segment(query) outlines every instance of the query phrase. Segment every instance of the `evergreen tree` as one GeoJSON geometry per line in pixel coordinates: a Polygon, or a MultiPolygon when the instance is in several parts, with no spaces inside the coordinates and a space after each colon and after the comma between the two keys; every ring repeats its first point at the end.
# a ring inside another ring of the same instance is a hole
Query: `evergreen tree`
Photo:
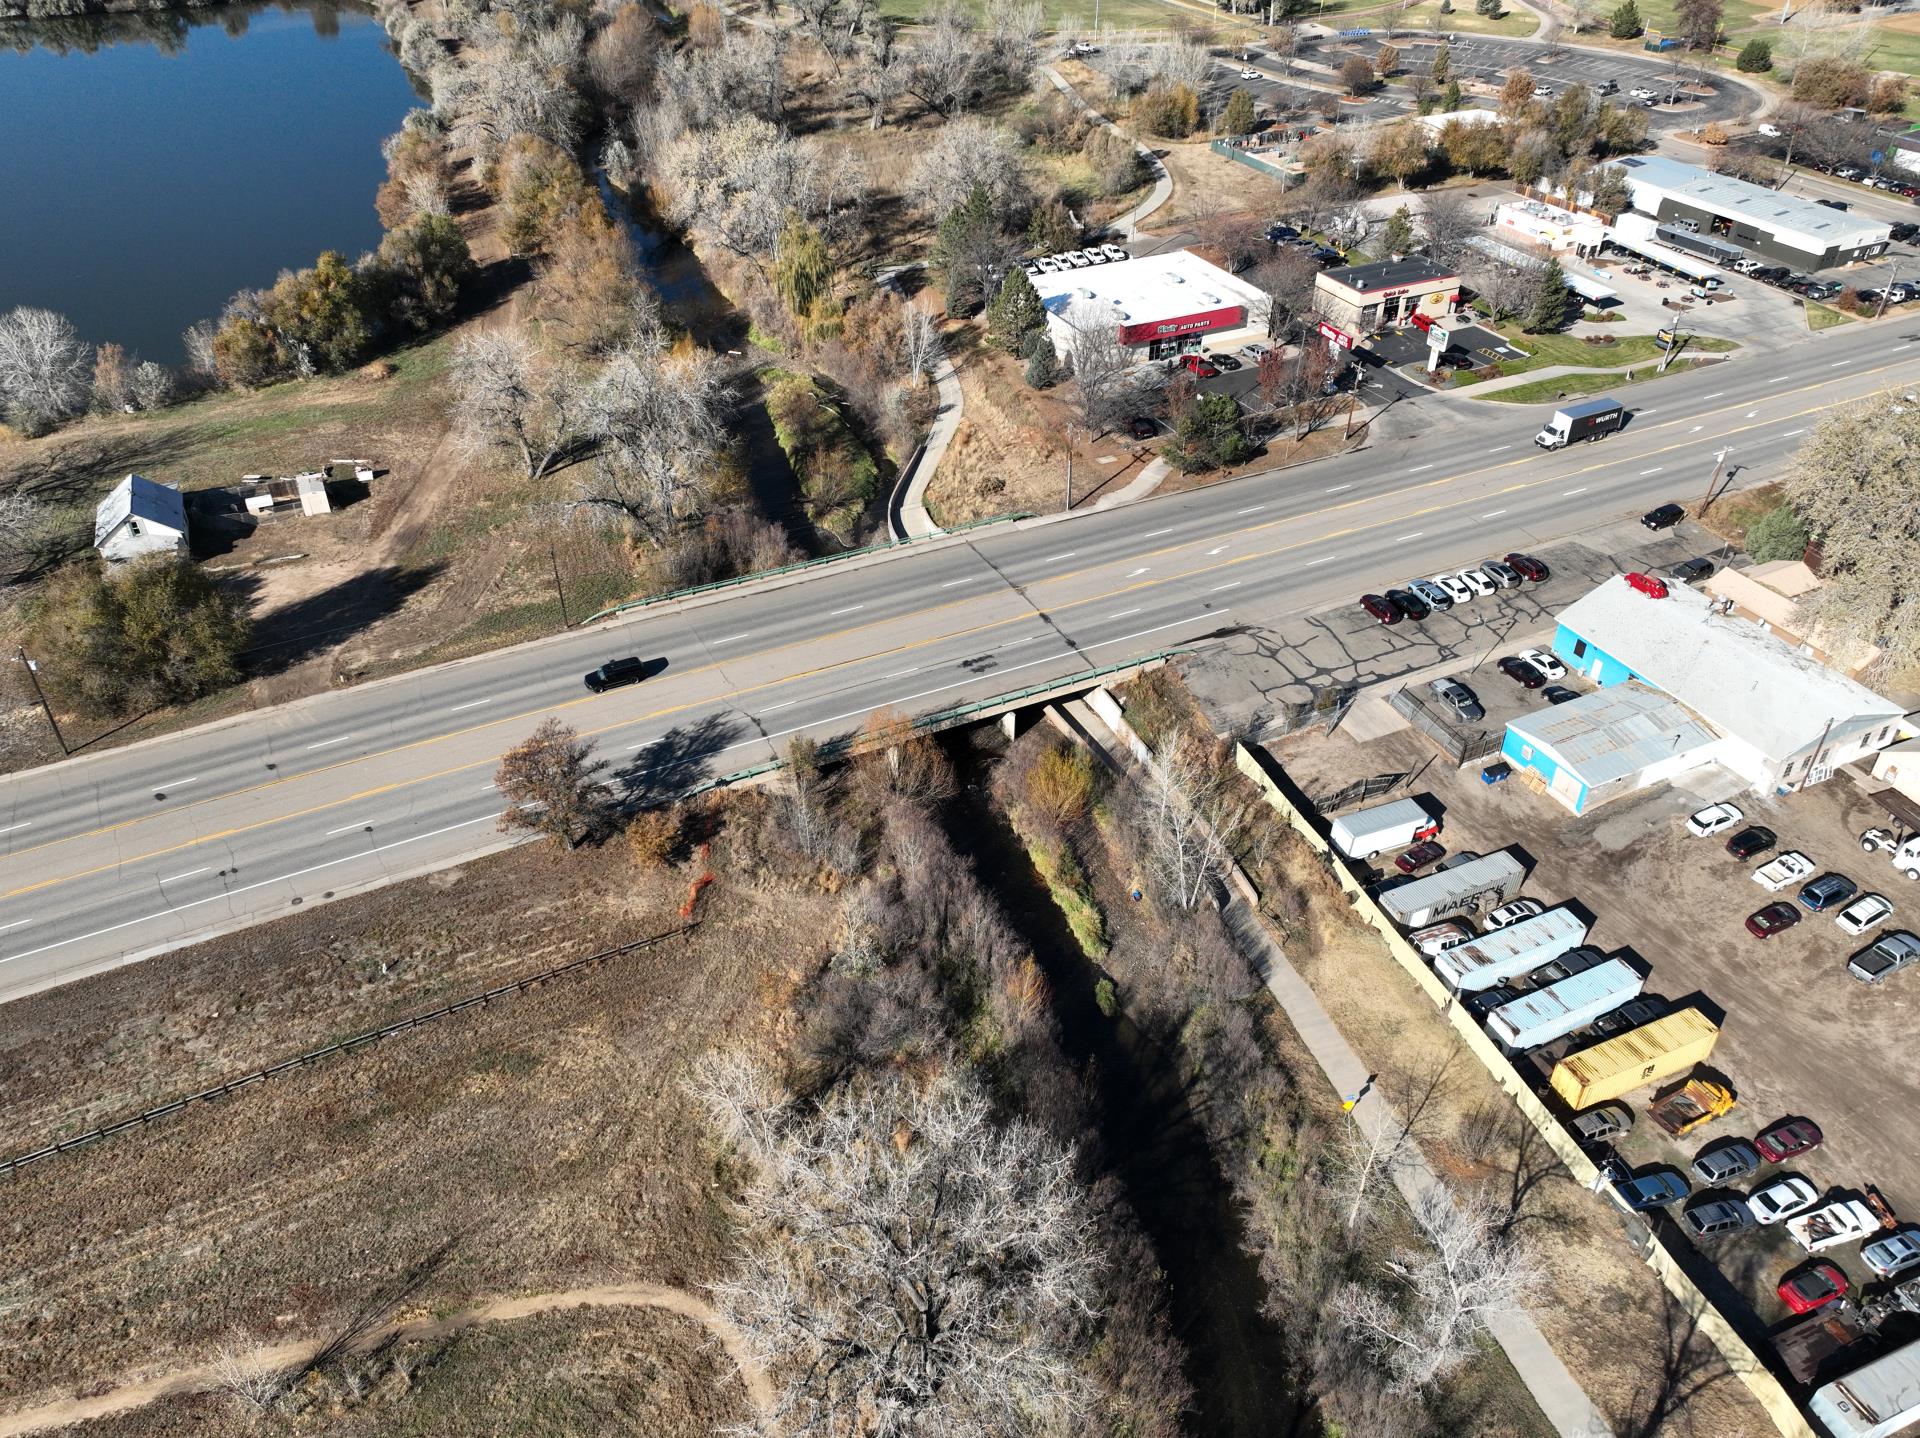
{"type": "Polygon", "coordinates": [[[1254,103],[1250,93],[1237,89],[1232,94],[1225,109],[1221,123],[1222,134],[1237,136],[1251,134],[1256,120],[1254,103]]]}
{"type": "Polygon", "coordinates": [[[1550,260],[1539,273],[1523,327],[1528,333],[1554,333],[1564,328],[1570,318],[1571,294],[1567,287],[1565,274],[1557,260],[1550,260]]]}
{"type": "Polygon", "coordinates": [[[1051,388],[1059,380],[1059,366],[1050,341],[1044,333],[1033,337],[1037,342],[1030,346],[1025,368],[1025,381],[1031,389],[1040,390],[1051,388]]]}
{"type": "Polygon", "coordinates": [[[1415,248],[1415,235],[1410,210],[1403,203],[1386,221],[1381,237],[1382,249],[1389,254],[1407,254],[1415,248]]]}
{"type": "Polygon", "coordinates": [[[1450,113],[1460,109],[1463,98],[1461,87],[1458,81],[1449,79],[1444,92],[1442,106],[1443,110],[1450,113]]]}
{"type": "Polygon", "coordinates": [[[1431,77],[1436,85],[1444,84],[1449,80],[1450,54],[1447,46],[1441,45],[1436,51],[1430,70],[1431,77]]]}
{"type": "Polygon", "coordinates": [[[1175,423],[1174,440],[1165,457],[1184,472],[1199,472],[1236,463],[1245,457],[1250,447],[1241,429],[1238,405],[1232,397],[1223,393],[1213,392],[1198,396],[1175,423]]]}
{"type": "Polygon", "coordinates": [[[1643,30],[1643,24],[1635,0],[1625,0],[1612,12],[1609,24],[1609,34],[1616,39],[1630,39],[1639,36],[1643,30]]]}
{"type": "Polygon", "coordinates": [[[999,262],[999,255],[1007,249],[1000,231],[991,194],[984,186],[975,184],[965,201],[947,213],[938,227],[933,263],[946,296],[947,315],[957,317],[973,314],[984,301],[987,278],[999,262]]]}
{"type": "Polygon", "coordinates": [[[1010,354],[1023,354],[1029,337],[1045,325],[1045,310],[1024,267],[1014,266],[1004,279],[988,311],[989,332],[995,345],[1010,354]]]}
{"type": "Polygon", "coordinates": [[[1735,64],[1738,70],[1745,73],[1762,73],[1772,69],[1771,42],[1760,36],[1747,41],[1738,54],[1735,64]]]}

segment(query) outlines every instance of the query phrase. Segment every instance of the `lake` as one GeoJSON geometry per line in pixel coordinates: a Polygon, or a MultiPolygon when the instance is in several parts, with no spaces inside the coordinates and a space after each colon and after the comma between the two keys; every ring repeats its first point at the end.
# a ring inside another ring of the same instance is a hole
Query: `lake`
{"type": "Polygon", "coordinates": [[[385,171],[380,145],[418,100],[380,25],[369,13],[318,3],[0,23],[0,313],[22,303],[64,313],[89,342],[116,341],[141,357],[177,364],[183,357],[180,333],[198,318],[215,319],[234,291],[270,285],[281,269],[309,264],[325,248],[353,258],[380,241],[372,199],[385,171]]]}

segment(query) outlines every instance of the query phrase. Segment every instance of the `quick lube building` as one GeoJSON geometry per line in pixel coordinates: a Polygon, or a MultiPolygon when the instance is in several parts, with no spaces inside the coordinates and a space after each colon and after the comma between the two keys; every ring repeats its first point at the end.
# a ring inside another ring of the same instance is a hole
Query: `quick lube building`
{"type": "Polygon", "coordinates": [[[1758,258],[1810,272],[1874,258],[1886,249],[1891,239],[1889,223],[1780,194],[1765,187],[1663,157],[1650,155],[1629,157],[1614,161],[1625,176],[1633,208],[1667,225],[1689,220],[1698,226],[1698,233],[1732,243],[1758,258]]]}

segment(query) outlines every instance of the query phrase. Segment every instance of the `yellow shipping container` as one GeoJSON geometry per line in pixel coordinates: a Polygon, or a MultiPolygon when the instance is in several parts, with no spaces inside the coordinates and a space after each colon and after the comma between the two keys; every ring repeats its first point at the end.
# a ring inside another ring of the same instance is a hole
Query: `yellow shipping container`
{"type": "Polygon", "coordinates": [[[1710,1056],[1720,1029],[1696,1009],[1687,1008],[1560,1060],[1549,1077],[1552,1090],[1576,1112],[1686,1070],[1710,1056]]]}

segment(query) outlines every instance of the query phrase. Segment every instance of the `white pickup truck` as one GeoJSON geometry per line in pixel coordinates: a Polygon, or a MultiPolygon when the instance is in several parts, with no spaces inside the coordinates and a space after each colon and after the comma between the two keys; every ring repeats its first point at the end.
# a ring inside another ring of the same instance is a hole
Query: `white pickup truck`
{"type": "Polygon", "coordinates": [[[1787,1220],[1784,1226],[1794,1241],[1808,1253],[1814,1253],[1862,1238],[1883,1228],[1880,1219],[1866,1203],[1856,1199],[1838,1201],[1787,1220]]]}
{"type": "Polygon", "coordinates": [[[1809,879],[1815,873],[1815,866],[1809,857],[1798,851],[1786,851],[1752,873],[1751,879],[1769,891],[1777,892],[1789,886],[1809,879]]]}

